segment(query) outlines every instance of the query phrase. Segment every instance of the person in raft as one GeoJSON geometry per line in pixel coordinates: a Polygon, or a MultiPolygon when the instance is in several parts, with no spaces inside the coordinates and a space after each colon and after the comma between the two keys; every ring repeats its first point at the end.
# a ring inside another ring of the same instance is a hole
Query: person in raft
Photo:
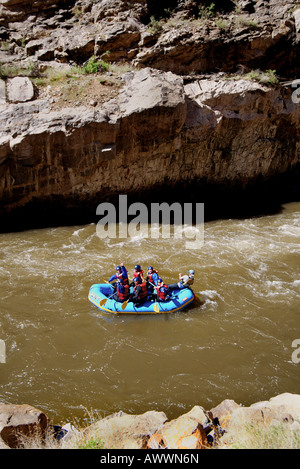
{"type": "Polygon", "coordinates": [[[157,286],[155,287],[156,291],[157,300],[162,302],[165,301],[166,301],[168,294],[168,285],[164,284],[163,280],[160,277],[158,280],[157,286]]]}
{"type": "Polygon", "coordinates": [[[158,271],[151,266],[148,267],[148,268],[146,280],[147,284],[148,291],[151,293],[155,292],[154,291],[154,288],[157,286],[159,278],[158,273],[158,271]]]}
{"type": "Polygon", "coordinates": [[[186,287],[190,287],[193,285],[194,281],[194,271],[195,270],[191,269],[188,271],[188,275],[184,275],[182,276],[180,272],[179,277],[179,282],[168,285],[169,290],[181,289],[186,287]]]}
{"type": "Polygon", "coordinates": [[[147,289],[147,285],[145,280],[142,281],[138,275],[137,277],[135,277],[133,281],[134,283],[134,291],[130,298],[130,302],[131,301],[138,306],[139,305],[143,304],[147,299],[148,292],[147,289]]]}
{"type": "Polygon", "coordinates": [[[129,285],[127,280],[127,282],[121,279],[117,281],[116,286],[116,290],[112,298],[116,301],[123,303],[125,301],[129,298],[129,285]]]}
{"type": "Polygon", "coordinates": [[[145,281],[143,276],[144,272],[141,268],[141,266],[137,264],[134,268],[133,275],[132,283],[135,279],[135,278],[139,278],[141,282],[143,282],[145,281]]]}
{"type": "MultiPolygon", "coordinates": [[[[108,281],[109,283],[115,281],[121,280],[125,282],[123,283],[128,283],[128,277],[126,268],[124,266],[123,262],[120,264],[121,265],[116,267],[116,274],[112,275],[109,279],[108,281]]],[[[113,283],[114,288],[116,284],[117,283],[113,283]]]]}

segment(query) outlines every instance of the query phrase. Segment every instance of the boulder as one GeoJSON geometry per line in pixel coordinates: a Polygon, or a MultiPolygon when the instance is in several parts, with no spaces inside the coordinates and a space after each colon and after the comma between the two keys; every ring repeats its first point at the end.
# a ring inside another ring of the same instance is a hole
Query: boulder
{"type": "Polygon", "coordinates": [[[6,404],[0,403],[0,435],[3,443],[10,448],[22,448],[27,438],[35,438],[42,441],[45,436],[49,423],[48,417],[41,411],[29,405],[20,405],[6,404]]]}
{"type": "Polygon", "coordinates": [[[294,430],[299,430],[299,425],[297,422],[299,418],[300,404],[300,396],[286,393],[272,398],[268,401],[263,401],[252,404],[248,407],[240,406],[236,406],[231,403],[223,407],[228,409],[228,413],[221,411],[221,403],[216,409],[211,411],[216,415],[219,412],[222,416],[220,422],[226,432],[222,439],[222,444],[226,446],[243,442],[247,442],[250,437],[268,432],[275,428],[285,428],[291,432],[294,430]]]}
{"type": "Polygon", "coordinates": [[[221,402],[218,406],[210,410],[214,418],[217,418],[222,428],[226,429],[228,426],[230,418],[232,414],[236,409],[240,407],[234,400],[226,399],[225,400],[221,402]]]}
{"type": "Polygon", "coordinates": [[[114,448],[115,449],[141,449],[145,446],[150,436],[158,431],[167,419],[165,412],[149,411],[139,415],[131,415],[121,412],[109,416],[94,423],[85,430],[84,435],[85,440],[87,441],[92,438],[94,440],[100,440],[106,449],[114,448]]]}
{"type": "Polygon", "coordinates": [[[34,96],[34,89],[32,83],[28,77],[16,77],[8,80],[7,85],[7,100],[13,103],[24,102],[32,100],[34,96]]]}
{"type": "Polygon", "coordinates": [[[203,408],[199,406],[194,406],[191,411],[169,422],[165,423],[161,429],[152,435],[147,444],[147,449],[158,449],[162,448],[171,449],[200,449],[209,447],[205,427],[210,423],[210,418],[203,408]]]}
{"type": "Polygon", "coordinates": [[[288,393],[284,393],[271,398],[269,401],[258,402],[250,406],[253,408],[263,408],[263,407],[271,409],[279,413],[283,413],[288,414],[295,420],[300,420],[300,395],[296,394],[288,393]]]}
{"type": "MultiPolygon", "coordinates": [[[[144,111],[149,111],[155,108],[169,107],[174,109],[179,106],[182,115],[185,111],[185,101],[183,85],[183,80],[170,72],[164,73],[148,68],[139,71],[126,73],[123,77],[125,85],[121,90],[118,99],[120,110],[123,116],[126,116],[135,113],[141,113],[144,111]]],[[[181,119],[180,129],[184,122],[185,114],[181,119]]],[[[171,123],[168,120],[168,125],[171,123]]]]}

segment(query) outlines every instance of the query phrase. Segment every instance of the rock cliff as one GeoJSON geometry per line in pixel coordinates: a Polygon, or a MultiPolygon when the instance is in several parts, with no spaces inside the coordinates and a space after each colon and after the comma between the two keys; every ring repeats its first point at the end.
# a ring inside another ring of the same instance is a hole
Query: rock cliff
{"type": "Polygon", "coordinates": [[[38,215],[39,222],[58,223],[69,215],[70,222],[94,219],[97,204],[125,192],[135,200],[147,199],[150,192],[160,198],[175,200],[180,189],[182,200],[196,199],[207,204],[207,208],[224,214],[245,213],[247,204],[254,211],[264,198],[267,205],[299,197],[299,100],[294,88],[299,71],[299,10],[292,1],[234,1],[221,2],[165,1],[159,6],[153,1],[41,1],[0,0],[0,109],[0,188],[2,229],[21,226],[25,215],[30,227],[38,215]],[[83,68],[92,56],[102,65],[88,77],[74,72],[75,66],[83,68]],[[33,91],[23,82],[14,93],[11,78],[20,75],[34,84],[33,91]],[[46,83],[45,75],[50,69],[58,74],[46,83]]]}

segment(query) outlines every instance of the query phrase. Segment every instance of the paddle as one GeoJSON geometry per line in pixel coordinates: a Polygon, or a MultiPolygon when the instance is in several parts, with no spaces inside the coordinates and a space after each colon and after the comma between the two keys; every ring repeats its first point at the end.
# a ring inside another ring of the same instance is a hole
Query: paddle
{"type": "MultiPolygon", "coordinates": [[[[127,305],[130,300],[129,298],[128,300],[124,301],[126,302],[123,302],[121,306],[122,310],[126,310],[125,309],[127,305]]],[[[157,314],[159,311],[159,307],[155,299],[154,310],[157,314]]],[[[153,283],[152,285],[154,286],[153,283]]],[[[151,283],[150,281],[149,283],[151,283]]]]}
{"type": "MultiPolygon", "coordinates": [[[[155,299],[154,310],[157,314],[158,313],[160,312],[158,303],[157,302],[157,298],[155,295],[155,299]]],[[[155,289],[156,287],[153,283],[149,281],[150,285],[151,284],[155,289]]]]}
{"type": "Polygon", "coordinates": [[[107,298],[102,299],[99,304],[102,306],[106,303],[108,299],[113,298],[111,297],[115,294],[114,293],[107,298]]]}
{"type": "Polygon", "coordinates": [[[123,302],[121,306],[121,309],[124,310],[125,310],[126,307],[130,299],[129,297],[129,299],[123,302]]]}
{"type": "MultiPolygon", "coordinates": [[[[111,298],[114,294],[113,292],[113,294],[109,296],[109,297],[105,299],[105,298],[101,300],[99,304],[102,306],[107,302],[107,300],[111,298]]],[[[104,280],[104,283],[109,283],[108,281],[104,280]]]]}

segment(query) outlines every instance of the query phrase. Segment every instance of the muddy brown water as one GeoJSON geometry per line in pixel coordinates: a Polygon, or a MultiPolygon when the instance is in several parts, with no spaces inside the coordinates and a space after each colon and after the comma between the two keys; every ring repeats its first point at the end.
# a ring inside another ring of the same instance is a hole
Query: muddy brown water
{"type": "Polygon", "coordinates": [[[227,397],[245,405],[269,398],[283,392],[300,393],[300,365],[292,360],[292,341],[300,339],[299,322],[300,288],[300,203],[290,203],[282,207],[281,213],[269,216],[238,220],[219,220],[205,223],[204,244],[200,250],[187,250],[180,239],[146,239],[138,236],[130,240],[101,239],[96,235],[96,224],[0,234],[0,338],[6,344],[6,363],[0,363],[0,402],[26,403],[42,409],[57,422],[84,418],[92,410],[103,416],[116,412],[142,413],[148,410],[165,411],[169,418],[174,418],[198,404],[210,409],[227,397]],[[89,288],[93,283],[101,283],[113,273],[122,259],[129,271],[139,262],[144,269],[153,264],[167,283],[177,281],[178,273],[194,267],[196,273],[195,292],[208,296],[204,305],[168,315],[138,316],[113,315],[99,310],[87,300],[89,288]]]}

